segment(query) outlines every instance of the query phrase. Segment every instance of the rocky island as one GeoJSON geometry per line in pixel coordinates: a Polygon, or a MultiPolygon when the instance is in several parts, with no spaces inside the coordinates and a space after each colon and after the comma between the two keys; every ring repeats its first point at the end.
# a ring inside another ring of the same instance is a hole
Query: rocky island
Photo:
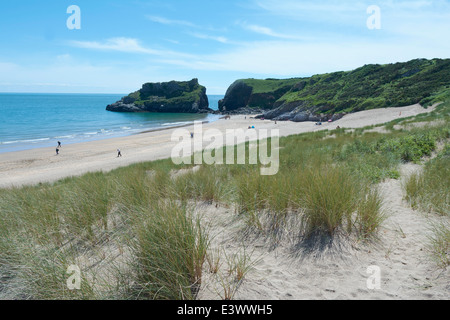
{"type": "Polygon", "coordinates": [[[426,106],[445,97],[450,95],[450,59],[416,59],[408,62],[382,65],[377,64],[367,65],[351,71],[321,74],[303,78],[279,79],[243,79],[235,81],[228,89],[224,98],[219,103],[219,111],[224,114],[259,114],[258,118],[277,120],[290,120],[295,122],[336,120],[348,113],[378,108],[397,107],[419,104],[426,106]]]}
{"type": "Polygon", "coordinates": [[[203,113],[214,112],[209,107],[208,98],[206,94],[206,88],[198,83],[198,79],[195,78],[189,81],[174,81],[158,83],[145,83],[141,89],[124,97],[119,101],[107,106],[105,110],[117,112],[153,112],[176,113],[203,113]]]}

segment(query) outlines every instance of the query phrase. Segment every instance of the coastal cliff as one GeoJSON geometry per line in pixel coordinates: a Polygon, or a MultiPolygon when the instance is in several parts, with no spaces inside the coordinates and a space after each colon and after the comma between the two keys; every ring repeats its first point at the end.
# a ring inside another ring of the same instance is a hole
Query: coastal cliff
{"type": "Polygon", "coordinates": [[[258,118],[278,120],[290,120],[295,122],[336,120],[348,113],[378,108],[397,107],[412,105],[418,103],[424,106],[442,100],[450,95],[450,59],[417,59],[408,62],[382,65],[366,65],[352,71],[323,74],[302,78],[280,79],[243,79],[235,81],[228,89],[224,98],[219,103],[220,112],[226,114],[259,114],[258,118]]]}
{"type": "Polygon", "coordinates": [[[105,110],[119,112],[154,112],[177,113],[206,113],[214,111],[210,109],[205,87],[199,84],[198,79],[193,79],[189,81],[174,81],[159,83],[145,83],[141,89],[124,97],[119,101],[107,106],[105,110]]]}

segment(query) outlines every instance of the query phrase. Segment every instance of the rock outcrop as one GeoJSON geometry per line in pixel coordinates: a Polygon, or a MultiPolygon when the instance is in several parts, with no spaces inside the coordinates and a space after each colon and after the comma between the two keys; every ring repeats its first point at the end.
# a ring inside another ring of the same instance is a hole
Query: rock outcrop
{"type": "Polygon", "coordinates": [[[107,106],[105,110],[119,112],[155,112],[178,113],[203,113],[214,112],[209,107],[208,98],[206,94],[206,88],[198,83],[198,79],[193,79],[189,81],[182,82],[178,81],[174,81],[159,83],[147,83],[143,85],[141,89],[124,97],[119,101],[107,106]]]}
{"type": "Polygon", "coordinates": [[[300,122],[313,121],[315,122],[322,121],[322,122],[330,120],[334,121],[340,119],[347,113],[325,114],[320,112],[320,107],[316,108],[312,108],[306,103],[301,101],[299,102],[283,103],[281,106],[272,110],[264,112],[255,118],[261,118],[278,121],[287,121],[300,122]]]}
{"type": "Polygon", "coordinates": [[[246,80],[237,80],[229,87],[224,98],[219,101],[219,111],[223,113],[257,113],[272,109],[275,102],[291,89],[292,85],[281,80],[270,79],[262,80],[248,79],[246,80]],[[269,91],[264,91],[257,87],[260,82],[265,81],[275,84],[274,89],[269,91]]]}

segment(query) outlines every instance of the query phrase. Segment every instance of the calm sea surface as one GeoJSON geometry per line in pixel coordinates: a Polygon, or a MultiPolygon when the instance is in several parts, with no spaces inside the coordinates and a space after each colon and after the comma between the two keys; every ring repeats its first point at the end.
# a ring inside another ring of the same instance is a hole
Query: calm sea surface
{"type": "MultiPolygon", "coordinates": [[[[165,128],[191,123],[198,120],[203,121],[216,121],[220,116],[214,115],[155,113],[120,113],[105,111],[106,106],[121,99],[126,94],[44,94],[0,93],[0,153],[23,150],[41,147],[56,146],[58,141],[68,144],[129,135],[152,129],[165,128]]],[[[224,96],[214,95],[208,95],[210,108],[217,111],[219,101],[224,96]]]]}

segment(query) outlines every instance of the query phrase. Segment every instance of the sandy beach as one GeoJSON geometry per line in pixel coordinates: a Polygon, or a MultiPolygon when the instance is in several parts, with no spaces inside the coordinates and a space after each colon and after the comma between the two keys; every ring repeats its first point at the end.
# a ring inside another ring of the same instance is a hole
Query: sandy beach
{"type": "MultiPolygon", "coordinates": [[[[129,136],[76,144],[64,145],[64,140],[58,156],[54,148],[43,148],[0,154],[0,188],[49,182],[53,182],[66,177],[81,175],[88,172],[103,171],[108,171],[135,163],[169,158],[173,149],[178,143],[171,140],[172,134],[177,128],[144,133],[129,136]],[[117,158],[117,149],[121,149],[122,157],[117,158]]],[[[255,130],[264,129],[279,129],[280,136],[284,136],[327,129],[332,130],[339,126],[343,128],[357,128],[384,123],[395,119],[412,116],[423,113],[431,112],[433,107],[424,109],[419,104],[405,107],[369,110],[350,114],[337,121],[319,126],[312,122],[295,123],[291,122],[276,122],[269,120],[257,120],[245,115],[232,116],[229,120],[221,119],[214,122],[203,124],[203,130],[217,129],[224,133],[228,129],[246,129],[250,126],[255,126],[255,130]]],[[[194,131],[194,126],[186,126],[185,130],[194,131]]]]}

